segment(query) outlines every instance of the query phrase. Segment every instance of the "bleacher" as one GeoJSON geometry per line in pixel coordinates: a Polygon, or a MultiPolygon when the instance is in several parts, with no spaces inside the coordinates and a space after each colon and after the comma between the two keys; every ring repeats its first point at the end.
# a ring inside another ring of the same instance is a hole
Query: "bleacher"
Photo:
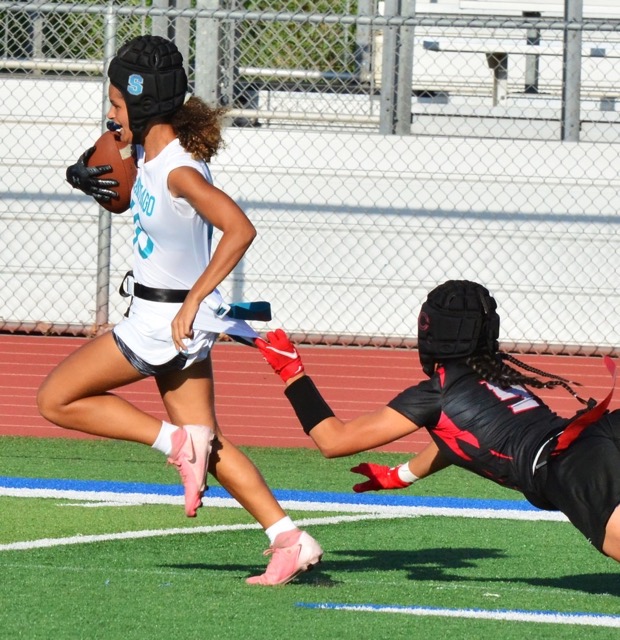
{"type": "MultiPolygon", "coordinates": [[[[419,12],[482,15],[494,15],[523,16],[523,12],[539,12],[542,17],[561,17],[564,13],[564,0],[539,0],[535,1],[525,0],[520,1],[512,0],[417,0],[415,9],[419,12]]],[[[583,0],[583,12],[584,18],[595,19],[620,19],[620,3],[616,0],[583,0]]]]}
{"type": "MultiPolygon", "coordinates": [[[[517,137],[556,138],[562,102],[564,54],[564,0],[543,0],[536,2],[505,0],[417,0],[416,7],[417,14],[444,14],[455,20],[431,26],[419,25],[414,28],[412,134],[450,132],[456,135],[513,135],[517,137]],[[506,127],[515,120],[521,121],[509,134],[506,127]],[[489,16],[493,17],[492,24],[481,25],[489,16]],[[538,16],[543,24],[539,29],[534,23],[538,16]],[[471,18],[471,26],[462,22],[471,18]],[[530,22],[523,27],[524,18],[530,22]],[[501,120],[501,127],[494,126],[501,120]]],[[[584,139],[597,140],[610,135],[609,123],[620,123],[617,107],[620,102],[620,0],[583,0],[583,20],[600,24],[608,20],[618,28],[587,29],[582,32],[580,92],[584,139]],[[606,132],[599,131],[599,122],[606,132]]],[[[380,87],[382,80],[382,31],[375,31],[373,81],[380,87]]]]}

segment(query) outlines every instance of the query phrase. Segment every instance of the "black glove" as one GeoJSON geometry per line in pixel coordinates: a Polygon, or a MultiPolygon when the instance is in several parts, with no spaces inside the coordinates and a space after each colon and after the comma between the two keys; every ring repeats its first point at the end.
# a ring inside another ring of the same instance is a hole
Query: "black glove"
{"type": "Polygon", "coordinates": [[[108,188],[119,186],[118,181],[111,179],[98,179],[99,176],[112,170],[111,165],[103,165],[88,167],[87,163],[89,159],[95,151],[95,147],[92,147],[83,153],[75,164],[68,167],[66,171],[66,179],[72,187],[77,188],[100,201],[104,202],[108,202],[113,198],[118,198],[118,193],[108,188]]]}

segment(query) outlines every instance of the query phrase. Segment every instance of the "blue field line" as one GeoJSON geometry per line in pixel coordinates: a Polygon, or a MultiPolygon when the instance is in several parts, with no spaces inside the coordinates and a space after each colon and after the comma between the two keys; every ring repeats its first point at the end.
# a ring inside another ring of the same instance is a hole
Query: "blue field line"
{"type": "MultiPolygon", "coordinates": [[[[346,504],[397,507],[420,507],[525,511],[539,511],[525,500],[508,500],[447,497],[428,497],[424,496],[364,493],[365,494],[290,490],[273,490],[275,497],[280,501],[294,501],[332,504],[337,503],[346,504]]],[[[0,476],[0,488],[48,490],[88,492],[108,492],[120,494],[139,494],[173,496],[183,496],[183,487],[179,485],[64,479],[24,478],[0,476]]],[[[214,498],[230,498],[230,494],[220,487],[210,487],[205,497],[214,498]]]]}

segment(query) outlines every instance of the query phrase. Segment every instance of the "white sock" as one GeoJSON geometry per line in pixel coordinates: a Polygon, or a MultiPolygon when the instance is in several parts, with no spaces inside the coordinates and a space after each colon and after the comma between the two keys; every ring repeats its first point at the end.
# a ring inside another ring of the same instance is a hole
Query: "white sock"
{"type": "Polygon", "coordinates": [[[171,440],[172,434],[180,428],[167,422],[163,421],[160,431],[155,441],[151,447],[161,452],[166,456],[170,456],[172,451],[172,444],[171,440]]]}
{"type": "Polygon", "coordinates": [[[281,533],[297,529],[296,525],[293,522],[289,516],[284,517],[266,529],[265,532],[269,539],[271,545],[274,543],[276,537],[281,533]]]}
{"type": "Polygon", "coordinates": [[[404,482],[409,483],[413,483],[420,479],[412,473],[409,468],[408,463],[404,463],[398,467],[398,477],[404,482]]]}

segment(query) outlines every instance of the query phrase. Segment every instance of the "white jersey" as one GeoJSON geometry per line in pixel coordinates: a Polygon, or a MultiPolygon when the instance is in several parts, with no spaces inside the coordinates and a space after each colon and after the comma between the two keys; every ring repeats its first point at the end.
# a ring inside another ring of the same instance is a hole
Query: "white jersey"
{"type": "MultiPolygon", "coordinates": [[[[193,167],[212,184],[212,178],[206,162],[194,160],[175,138],[154,159],[145,162],[143,146],[136,146],[138,172],[131,195],[130,211],[135,225],[135,234],[133,239],[134,257],[133,269],[135,282],[151,287],[167,289],[190,289],[208,266],[211,256],[213,226],[204,220],[185,199],[173,197],[168,188],[168,175],[174,169],[183,166],[193,167]]],[[[194,329],[251,337],[255,337],[257,333],[243,321],[217,317],[213,310],[224,300],[216,289],[202,302],[194,323],[194,329]]],[[[162,322],[169,323],[179,310],[181,304],[153,302],[134,297],[129,315],[139,314],[145,319],[152,318],[155,323],[162,322]]]]}
{"type": "Polygon", "coordinates": [[[203,272],[210,260],[212,226],[204,221],[184,198],[173,198],[168,188],[168,176],[171,171],[182,166],[188,166],[196,170],[212,184],[212,180],[207,164],[193,159],[181,146],[176,138],[170,143],[153,159],[145,163],[143,147],[137,146],[138,171],[131,195],[130,209],[135,225],[134,248],[134,275],[137,282],[150,287],[173,289],[190,289],[203,272]]]}

